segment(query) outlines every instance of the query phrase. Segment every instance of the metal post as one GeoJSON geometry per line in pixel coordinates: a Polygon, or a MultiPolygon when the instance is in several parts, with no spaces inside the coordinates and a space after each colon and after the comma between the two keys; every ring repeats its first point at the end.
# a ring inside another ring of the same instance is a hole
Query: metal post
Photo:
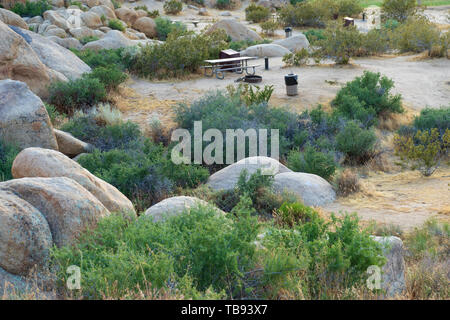
{"type": "Polygon", "coordinates": [[[264,57],[265,61],[265,70],[269,70],[269,58],[268,57],[264,57]]]}

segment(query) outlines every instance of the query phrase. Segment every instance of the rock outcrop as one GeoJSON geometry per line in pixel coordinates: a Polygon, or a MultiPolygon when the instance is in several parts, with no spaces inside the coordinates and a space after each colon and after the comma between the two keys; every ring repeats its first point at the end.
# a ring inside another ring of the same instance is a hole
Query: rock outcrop
{"type": "Polygon", "coordinates": [[[151,207],[145,211],[145,216],[151,216],[154,222],[163,221],[168,218],[179,215],[183,213],[189,213],[190,209],[200,206],[208,206],[212,207],[216,210],[218,214],[226,214],[224,212],[205,201],[195,197],[183,196],[177,196],[175,197],[167,198],[156,204],[151,207]]]}
{"type": "Polygon", "coordinates": [[[30,204],[40,212],[45,218],[48,223],[50,229],[54,244],[59,247],[71,244],[80,234],[88,228],[95,227],[99,219],[110,214],[108,210],[102,205],[100,201],[78,183],[71,179],[63,177],[55,178],[27,178],[15,179],[0,183],[0,192],[11,192],[30,204]]]}
{"type": "Polygon", "coordinates": [[[211,175],[208,180],[207,185],[215,190],[226,190],[233,189],[237,183],[240,175],[243,170],[246,169],[249,175],[254,174],[259,168],[264,173],[276,175],[275,174],[287,172],[291,172],[291,170],[280,163],[275,159],[267,157],[260,156],[256,157],[251,157],[243,159],[220,170],[211,175]]]}
{"type": "Polygon", "coordinates": [[[34,207],[11,192],[0,190],[0,267],[10,273],[26,276],[35,266],[39,269],[43,269],[48,261],[50,248],[52,247],[53,243],[49,226],[44,216],[34,207]]]}
{"type": "Polygon", "coordinates": [[[58,143],[58,147],[60,152],[71,158],[83,153],[88,153],[93,150],[93,146],[78,139],[74,137],[69,133],[60,130],[54,129],[55,136],[58,143]]]}
{"type": "Polygon", "coordinates": [[[240,52],[242,56],[265,57],[282,57],[287,54],[291,53],[291,51],[284,47],[280,45],[274,44],[261,44],[257,45],[251,46],[240,52]]]}
{"type": "Polygon", "coordinates": [[[148,17],[141,17],[134,22],[133,27],[135,29],[144,33],[147,37],[152,38],[157,37],[156,24],[153,19],[152,19],[148,17]]]}
{"type": "Polygon", "coordinates": [[[223,29],[230,38],[234,41],[241,41],[245,40],[254,41],[260,41],[263,39],[254,31],[249,29],[244,25],[233,19],[225,19],[216,23],[209,28],[207,32],[211,32],[218,29],[223,29]]]}
{"type": "Polygon", "coordinates": [[[0,135],[4,141],[22,148],[33,147],[39,147],[58,150],[58,144],[47,112],[42,100],[33,93],[24,82],[9,80],[0,80],[0,135]]]}
{"type": "Polygon", "coordinates": [[[28,148],[21,151],[14,160],[12,168],[12,174],[14,178],[33,177],[67,177],[73,179],[94,195],[110,212],[130,212],[135,213],[134,208],[130,200],[126,197],[118,190],[113,186],[95,176],[85,169],[79,164],[63,154],[57,151],[39,148],[28,148]]]}
{"type": "Polygon", "coordinates": [[[321,206],[332,202],[336,199],[336,194],[331,185],[326,180],[319,176],[313,174],[297,172],[286,172],[275,175],[274,180],[274,188],[276,192],[280,192],[286,191],[301,198],[304,204],[308,206],[321,206]]]}
{"type": "Polygon", "coordinates": [[[0,8],[0,21],[8,25],[11,25],[19,27],[24,29],[28,29],[28,26],[26,22],[18,15],[11,11],[4,9],[0,8]]]}
{"type": "Polygon", "coordinates": [[[292,52],[299,51],[302,49],[309,49],[310,44],[308,40],[304,34],[298,34],[288,38],[276,40],[272,42],[272,44],[276,44],[286,48],[292,52]]]}
{"type": "Polygon", "coordinates": [[[381,289],[385,291],[386,296],[391,297],[402,294],[406,290],[405,273],[405,265],[403,255],[403,243],[401,239],[395,236],[383,237],[376,236],[372,238],[381,244],[383,249],[383,254],[387,260],[382,269],[381,289]]]}

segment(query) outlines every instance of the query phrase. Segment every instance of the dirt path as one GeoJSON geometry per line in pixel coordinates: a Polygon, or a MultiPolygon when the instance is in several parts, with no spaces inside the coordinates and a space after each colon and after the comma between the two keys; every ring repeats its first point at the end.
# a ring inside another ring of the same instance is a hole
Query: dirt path
{"type": "MultiPolygon", "coordinates": [[[[400,93],[403,97],[404,103],[415,110],[420,110],[427,106],[436,107],[448,105],[450,101],[450,60],[444,58],[434,59],[418,60],[419,55],[409,56],[374,58],[363,58],[353,60],[353,64],[349,66],[333,66],[328,65],[284,68],[281,58],[273,58],[269,60],[270,70],[266,71],[261,67],[257,73],[263,77],[262,85],[273,85],[275,89],[271,103],[278,105],[287,105],[293,110],[299,111],[313,107],[320,103],[327,103],[332,99],[343,84],[362,74],[364,70],[379,72],[393,79],[395,83],[395,93],[400,93]],[[299,95],[294,97],[288,97],[285,92],[284,77],[289,71],[299,75],[299,95]]],[[[149,96],[159,100],[192,101],[211,90],[224,89],[240,76],[230,73],[222,81],[214,78],[197,77],[193,80],[174,82],[152,82],[140,79],[134,79],[128,83],[130,87],[145,96],[149,96]]],[[[264,65],[264,59],[259,59],[254,63],[264,65]]]]}
{"type": "Polygon", "coordinates": [[[403,230],[408,231],[423,224],[427,219],[434,217],[440,220],[450,222],[450,168],[441,169],[428,178],[424,178],[416,171],[409,171],[398,173],[371,173],[367,178],[362,180],[364,191],[345,198],[340,198],[332,204],[325,206],[323,211],[331,213],[357,212],[362,221],[368,221],[373,220],[379,223],[397,225],[403,230]]]}

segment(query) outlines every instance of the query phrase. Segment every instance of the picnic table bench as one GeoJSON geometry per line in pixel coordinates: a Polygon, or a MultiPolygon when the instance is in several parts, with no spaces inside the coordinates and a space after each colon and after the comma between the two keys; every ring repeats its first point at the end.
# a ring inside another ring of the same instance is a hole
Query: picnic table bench
{"type": "Polygon", "coordinates": [[[224,71],[232,71],[241,74],[245,71],[249,75],[254,75],[257,67],[261,65],[248,65],[248,61],[252,60],[257,58],[245,56],[243,57],[227,58],[221,59],[205,60],[204,62],[208,63],[211,65],[201,66],[204,70],[205,76],[210,77],[214,75],[219,79],[224,79],[225,75],[224,71]],[[232,63],[235,62],[237,66],[230,66],[230,63],[232,63]],[[210,74],[207,70],[211,70],[210,74]]]}

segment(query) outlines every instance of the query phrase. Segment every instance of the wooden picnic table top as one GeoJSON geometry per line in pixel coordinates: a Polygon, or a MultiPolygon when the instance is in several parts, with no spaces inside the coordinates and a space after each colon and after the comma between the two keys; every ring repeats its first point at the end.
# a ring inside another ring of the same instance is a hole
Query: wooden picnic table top
{"type": "Polygon", "coordinates": [[[205,60],[203,61],[209,63],[213,64],[226,62],[243,61],[247,60],[256,59],[256,57],[243,56],[243,57],[227,58],[221,59],[205,60]]]}

